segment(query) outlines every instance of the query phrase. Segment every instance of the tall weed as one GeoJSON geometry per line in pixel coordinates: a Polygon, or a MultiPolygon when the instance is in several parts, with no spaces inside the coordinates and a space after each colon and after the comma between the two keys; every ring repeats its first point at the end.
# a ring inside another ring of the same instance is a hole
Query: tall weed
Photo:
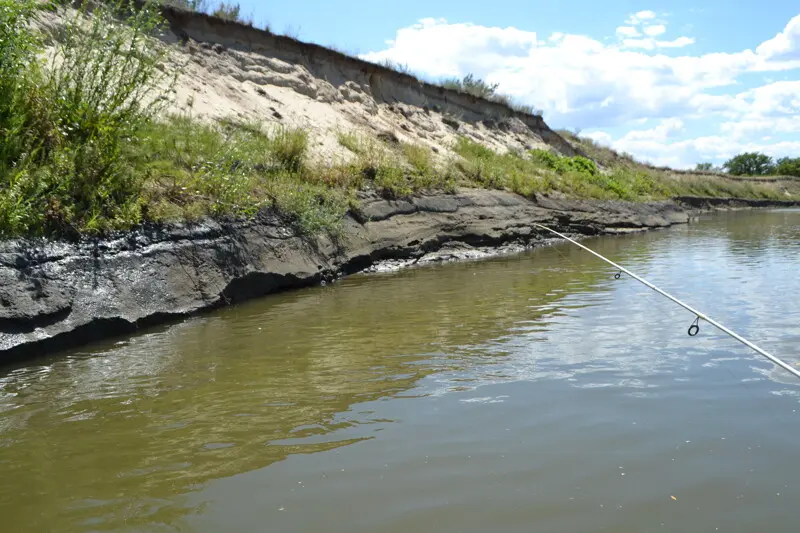
{"type": "MultiPolygon", "coordinates": [[[[0,234],[99,231],[136,224],[141,220],[141,177],[133,174],[125,156],[127,144],[135,143],[137,132],[161,110],[173,78],[166,66],[167,50],[151,39],[164,25],[156,2],[147,2],[140,8],[131,0],[113,0],[101,3],[80,2],[76,13],[66,18],[62,37],[56,44],[49,68],[43,70],[33,57],[42,50],[39,38],[28,26],[34,15],[34,2],[21,4],[14,12],[7,0],[2,5],[3,46],[11,50],[1,62],[17,68],[17,85],[7,102],[11,102],[2,117],[3,147],[0,154],[0,198],[0,234]]],[[[7,90],[7,76],[0,74],[6,81],[0,81],[0,90],[7,90]]]]}

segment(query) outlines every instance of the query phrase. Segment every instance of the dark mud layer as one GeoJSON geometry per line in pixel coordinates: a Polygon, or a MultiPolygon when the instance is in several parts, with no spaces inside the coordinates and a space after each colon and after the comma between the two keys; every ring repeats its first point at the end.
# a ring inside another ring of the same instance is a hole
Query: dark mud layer
{"type": "Polygon", "coordinates": [[[736,209],[759,208],[783,208],[800,207],[800,201],[790,200],[785,201],[768,199],[751,199],[729,198],[707,197],[676,197],[675,202],[684,207],[705,211],[736,209]]]}
{"type": "Polygon", "coordinates": [[[500,191],[467,190],[451,195],[428,195],[401,201],[390,201],[373,196],[362,197],[361,209],[346,218],[343,232],[337,237],[303,238],[275,213],[263,213],[251,222],[217,222],[134,231],[121,237],[75,243],[20,240],[0,243],[0,364],[17,359],[42,355],[112,336],[127,334],[143,327],[288,289],[317,284],[380,265],[399,266],[445,260],[479,258],[497,251],[513,251],[534,245],[546,237],[530,225],[535,221],[571,234],[593,235],[661,228],[689,221],[686,209],[675,202],[639,203],[582,201],[545,197],[532,201],[500,191]]]}

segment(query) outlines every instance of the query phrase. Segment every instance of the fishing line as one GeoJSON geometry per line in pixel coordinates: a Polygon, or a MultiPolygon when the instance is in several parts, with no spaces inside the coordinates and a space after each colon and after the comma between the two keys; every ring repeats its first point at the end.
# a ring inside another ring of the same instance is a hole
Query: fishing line
{"type": "Polygon", "coordinates": [[[619,279],[623,272],[658,293],[691,312],[697,317],[689,328],[688,334],[693,337],[699,334],[700,328],[700,319],[710,324],[792,374],[800,379],[800,371],[777,357],[772,355],[748,340],[716,321],[654,285],[625,268],[574,240],[542,224],[531,223],[535,226],[554,234],[583,249],[619,270],[615,278],[619,279]]]}

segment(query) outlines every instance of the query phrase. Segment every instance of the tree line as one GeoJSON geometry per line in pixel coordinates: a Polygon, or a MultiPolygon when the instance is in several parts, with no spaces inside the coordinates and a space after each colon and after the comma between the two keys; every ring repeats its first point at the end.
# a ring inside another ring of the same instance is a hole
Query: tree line
{"type": "Polygon", "coordinates": [[[719,171],[726,172],[732,175],[742,176],[746,175],[755,176],[775,175],[790,176],[800,176],[800,157],[796,158],[785,157],[774,160],[773,158],[765,154],[758,152],[747,152],[735,156],[727,161],[720,167],[715,167],[710,163],[698,163],[695,170],[702,171],[719,171]]]}

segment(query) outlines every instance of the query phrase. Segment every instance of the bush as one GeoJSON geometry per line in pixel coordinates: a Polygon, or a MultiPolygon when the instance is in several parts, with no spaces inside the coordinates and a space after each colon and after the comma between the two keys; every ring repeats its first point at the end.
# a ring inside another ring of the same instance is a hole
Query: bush
{"type": "Polygon", "coordinates": [[[518,112],[538,116],[543,116],[543,111],[530,105],[519,103],[507,95],[497,92],[499,85],[498,83],[491,84],[479,78],[478,79],[471,73],[461,78],[452,78],[441,80],[440,85],[445,88],[462,92],[502,104],[518,112]]]}
{"type": "Polygon", "coordinates": [[[538,162],[547,167],[560,173],[563,173],[572,171],[589,176],[593,176],[598,174],[598,170],[596,164],[592,161],[582,156],[568,157],[563,157],[546,150],[536,149],[530,151],[533,160],[538,162]]]}

